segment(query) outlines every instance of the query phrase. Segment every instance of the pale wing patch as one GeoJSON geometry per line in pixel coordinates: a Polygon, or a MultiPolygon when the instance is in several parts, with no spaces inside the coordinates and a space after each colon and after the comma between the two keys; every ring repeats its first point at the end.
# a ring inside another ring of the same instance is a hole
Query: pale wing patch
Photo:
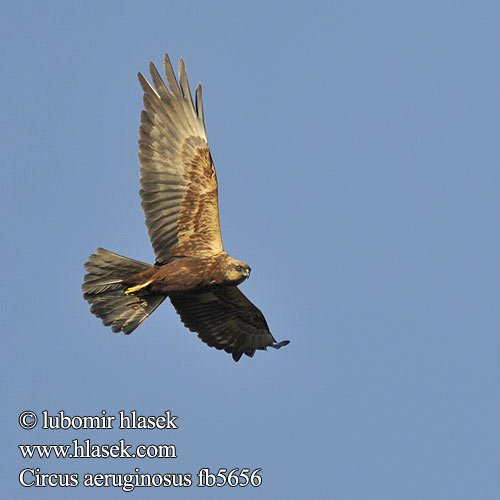
{"type": "Polygon", "coordinates": [[[217,181],[214,167],[208,147],[192,147],[197,143],[202,142],[191,137],[186,143],[182,153],[183,161],[186,167],[186,175],[189,183],[186,189],[181,205],[177,221],[177,235],[178,243],[172,250],[172,255],[182,255],[205,256],[215,255],[223,251],[220,229],[218,206],[217,181]]]}

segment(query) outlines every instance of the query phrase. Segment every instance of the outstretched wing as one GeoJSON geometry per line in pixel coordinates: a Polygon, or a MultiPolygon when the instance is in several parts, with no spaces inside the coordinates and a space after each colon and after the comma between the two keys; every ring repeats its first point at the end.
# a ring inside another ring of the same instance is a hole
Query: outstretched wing
{"type": "Polygon", "coordinates": [[[261,311],[253,304],[247,298],[237,287],[227,286],[222,286],[200,291],[169,295],[171,301],[185,326],[197,334],[200,339],[210,346],[231,353],[234,360],[238,361],[244,353],[251,358],[257,350],[266,350],[267,346],[278,348],[289,343],[289,340],[277,343],[270,332],[266,321],[261,311]]]}
{"type": "Polygon", "coordinates": [[[196,102],[193,103],[183,59],[179,61],[179,83],[175,76],[169,59],[166,53],[164,59],[164,68],[168,89],[154,65],[150,63],[150,70],[154,87],[139,73],[138,77],[144,92],[144,110],[141,114],[139,149],[139,158],[141,165],[141,189],[140,194],[150,238],[156,255],[157,263],[164,264],[173,256],[208,256],[218,254],[223,250],[220,231],[216,174],[209,150],[204,123],[201,84],[196,88],[196,102]]]}

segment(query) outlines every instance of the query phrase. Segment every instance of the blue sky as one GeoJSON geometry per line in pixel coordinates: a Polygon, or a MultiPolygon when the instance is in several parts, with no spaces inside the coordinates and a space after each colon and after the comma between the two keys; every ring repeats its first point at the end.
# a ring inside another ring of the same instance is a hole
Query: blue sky
{"type": "Polygon", "coordinates": [[[236,498],[370,500],[498,499],[499,487],[498,308],[499,290],[499,69],[498,2],[314,2],[121,2],[4,2],[0,34],[2,48],[3,180],[2,184],[3,244],[2,274],[3,336],[2,498],[18,499],[73,498],[236,498]],[[114,335],[93,316],[81,296],[84,260],[99,246],[143,261],[154,261],[140,205],[137,142],[141,92],[135,73],[146,72],[150,60],[160,65],[164,51],[175,61],[184,56],[192,88],[202,80],[207,131],[218,175],[222,233],[225,250],[252,265],[252,277],[241,288],[262,309],[277,340],[291,339],[289,346],[234,363],[229,355],[208,348],[184,328],[167,301],[132,336],[114,335]],[[260,488],[148,488],[125,494],[118,488],[22,488],[17,478],[21,469],[38,467],[42,473],[131,473],[196,473],[201,468],[262,468],[260,488]],[[74,415],[117,415],[119,410],[157,416],[168,410],[178,417],[178,430],[22,430],[16,421],[23,410],[74,415]],[[18,444],[65,444],[73,441],[175,444],[177,459],[22,459],[18,444]]]}

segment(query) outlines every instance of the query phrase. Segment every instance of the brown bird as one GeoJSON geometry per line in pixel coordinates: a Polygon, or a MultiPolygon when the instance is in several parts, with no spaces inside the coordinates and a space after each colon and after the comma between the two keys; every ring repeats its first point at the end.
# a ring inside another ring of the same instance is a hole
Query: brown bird
{"type": "Polygon", "coordinates": [[[179,61],[178,82],[166,53],[163,66],[169,89],[152,63],[150,69],[154,88],[139,72],[138,77],[144,93],[144,109],[141,113],[139,151],[141,188],[140,195],[149,234],[156,257],[156,263],[152,265],[121,256],[101,248],[85,263],[86,274],[82,286],[84,297],[91,305],[91,311],[115,332],[132,333],[168,296],[185,326],[198,334],[199,338],[208,345],[232,354],[233,360],[238,361],[243,354],[252,357],[256,350],[264,350],[268,347],[279,349],[290,341],[276,342],[261,311],[247,299],[238,287],[250,274],[250,266],[229,256],[223,249],[219,220],[217,179],[207,140],[204,120],[201,84],[197,86],[194,104],[183,60],[179,61]]]}

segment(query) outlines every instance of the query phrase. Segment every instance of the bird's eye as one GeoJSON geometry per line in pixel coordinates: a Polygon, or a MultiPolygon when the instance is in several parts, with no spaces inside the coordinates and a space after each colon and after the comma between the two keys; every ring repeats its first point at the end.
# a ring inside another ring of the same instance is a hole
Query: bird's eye
{"type": "Polygon", "coordinates": [[[240,265],[237,266],[237,271],[240,272],[242,272],[243,271],[243,267],[240,265]]]}

